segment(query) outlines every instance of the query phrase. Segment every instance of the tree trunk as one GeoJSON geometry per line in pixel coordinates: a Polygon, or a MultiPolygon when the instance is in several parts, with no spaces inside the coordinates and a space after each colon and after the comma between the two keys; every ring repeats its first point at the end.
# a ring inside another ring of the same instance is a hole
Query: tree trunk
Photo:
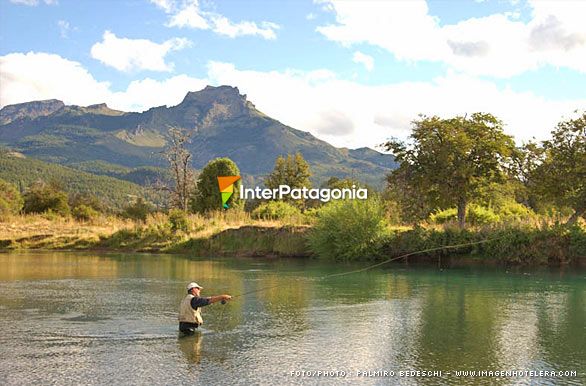
{"type": "Polygon", "coordinates": [[[460,197],[458,201],[457,209],[457,213],[458,223],[460,228],[464,228],[465,227],[465,223],[466,211],[467,201],[465,197],[460,197]]]}
{"type": "Polygon", "coordinates": [[[577,208],[570,218],[568,220],[566,224],[567,225],[571,225],[575,224],[579,217],[580,217],[586,212],[586,208],[577,208]]]}

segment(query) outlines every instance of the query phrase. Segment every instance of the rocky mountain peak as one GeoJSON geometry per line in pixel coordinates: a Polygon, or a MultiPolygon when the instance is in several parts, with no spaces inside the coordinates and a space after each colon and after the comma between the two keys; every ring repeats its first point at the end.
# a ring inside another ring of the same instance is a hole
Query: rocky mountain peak
{"type": "Polygon", "coordinates": [[[237,104],[244,105],[246,102],[246,95],[241,95],[237,87],[225,86],[220,86],[216,87],[207,85],[203,90],[192,92],[188,92],[181,104],[197,103],[198,104],[210,104],[214,103],[227,104],[237,104]]]}
{"type": "Polygon", "coordinates": [[[38,117],[46,116],[50,115],[64,107],[65,105],[62,101],[55,99],[50,99],[48,100],[44,100],[28,102],[4,106],[0,111],[0,125],[8,124],[9,123],[22,118],[34,119],[38,117]]]}

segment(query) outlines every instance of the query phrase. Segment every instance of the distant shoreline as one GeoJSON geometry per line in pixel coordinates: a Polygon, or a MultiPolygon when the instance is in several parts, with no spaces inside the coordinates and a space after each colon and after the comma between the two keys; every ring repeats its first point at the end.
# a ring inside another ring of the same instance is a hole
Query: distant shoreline
{"type": "MultiPolygon", "coordinates": [[[[162,219],[138,223],[111,219],[90,223],[61,218],[49,220],[41,216],[14,216],[12,220],[0,222],[0,252],[23,251],[80,251],[176,254],[187,253],[194,256],[245,257],[276,258],[311,258],[315,256],[308,246],[307,237],[312,227],[303,223],[290,224],[280,221],[267,221],[236,218],[198,219],[191,232],[175,232],[164,226],[162,219]]],[[[415,263],[436,264],[440,267],[449,266],[484,265],[559,266],[586,266],[586,231],[552,227],[542,229],[522,227],[492,229],[458,230],[451,228],[427,229],[395,229],[390,237],[381,244],[377,256],[365,256],[363,260],[378,261],[431,248],[487,240],[495,240],[463,248],[442,250],[412,255],[399,261],[409,264],[415,263]]]]}

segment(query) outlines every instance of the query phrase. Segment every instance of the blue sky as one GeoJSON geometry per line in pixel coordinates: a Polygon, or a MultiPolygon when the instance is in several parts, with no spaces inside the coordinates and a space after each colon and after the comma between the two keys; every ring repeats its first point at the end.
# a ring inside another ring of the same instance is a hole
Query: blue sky
{"type": "Polygon", "coordinates": [[[534,137],[544,139],[559,120],[572,116],[573,110],[586,108],[586,26],[581,19],[586,13],[586,2],[501,0],[469,1],[301,1],[125,0],[79,1],[57,0],[0,0],[0,106],[50,97],[81,105],[105,102],[114,109],[141,111],[157,105],[177,105],[187,91],[199,90],[207,84],[237,86],[261,111],[298,129],[307,131],[336,145],[349,147],[374,146],[390,136],[406,137],[411,120],[419,114],[450,116],[478,111],[491,112],[503,120],[507,131],[521,141],[534,137]]]}

